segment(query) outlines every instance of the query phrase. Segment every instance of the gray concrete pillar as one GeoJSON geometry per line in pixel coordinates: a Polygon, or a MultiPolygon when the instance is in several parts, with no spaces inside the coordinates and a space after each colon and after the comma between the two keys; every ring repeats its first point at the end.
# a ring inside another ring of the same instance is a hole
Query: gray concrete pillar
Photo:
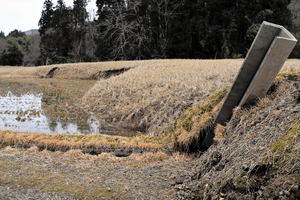
{"type": "MultiPolygon", "coordinates": [[[[265,95],[281,68],[293,49],[297,42],[296,38],[287,30],[282,26],[270,23],[264,21],[261,26],[238,73],[232,86],[213,124],[217,124],[225,125],[231,118],[234,108],[248,103],[257,98],[261,98],[265,95]]],[[[207,135],[202,144],[202,147],[208,147],[213,143],[214,133],[212,132],[207,135]]]]}
{"type": "Polygon", "coordinates": [[[282,26],[266,22],[263,22],[249,51],[231,88],[214,122],[224,125],[231,117],[233,109],[237,106],[241,106],[256,98],[264,96],[270,87],[275,78],[297,42],[294,36],[282,26]]]}

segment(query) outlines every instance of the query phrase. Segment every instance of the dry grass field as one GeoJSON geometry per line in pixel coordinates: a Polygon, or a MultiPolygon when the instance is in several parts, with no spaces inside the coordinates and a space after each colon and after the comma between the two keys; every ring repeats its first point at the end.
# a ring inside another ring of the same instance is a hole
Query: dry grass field
{"type": "MultiPolygon", "coordinates": [[[[82,99],[81,103],[107,121],[114,123],[119,123],[126,127],[146,132],[151,135],[163,135],[173,126],[176,119],[179,118],[186,109],[197,105],[202,100],[216,91],[232,84],[235,77],[243,61],[244,60],[153,60],[138,62],[139,66],[119,76],[105,80],[101,80],[92,88],[88,91],[82,99]]],[[[282,71],[286,71],[291,72],[299,70],[298,60],[288,60],[282,71]]]]}
{"type": "Polygon", "coordinates": [[[176,118],[180,117],[185,110],[196,105],[207,96],[219,89],[231,84],[243,60],[152,60],[150,61],[139,61],[139,66],[120,75],[106,80],[101,80],[85,94],[81,101],[84,106],[97,114],[104,119],[112,123],[118,123],[126,127],[145,132],[151,135],[162,135],[168,132],[173,125],[176,118]]]}
{"type": "Polygon", "coordinates": [[[22,69],[22,67],[18,67],[4,66],[0,66],[0,77],[4,75],[10,74],[11,73],[20,69],[22,69]]]}
{"type": "MultiPolygon", "coordinates": [[[[101,72],[103,73],[107,72],[107,76],[101,78],[91,89],[81,88],[85,93],[80,102],[86,109],[96,114],[100,118],[110,123],[116,124],[123,127],[144,132],[150,135],[165,135],[173,127],[175,122],[187,109],[195,106],[211,94],[218,90],[231,85],[244,59],[230,60],[179,60],[157,60],[135,61],[102,62],[94,63],[82,63],[44,66],[32,68],[22,68],[18,70],[13,70],[8,74],[2,75],[3,78],[30,77],[45,77],[54,69],[59,68],[53,72],[51,82],[60,81],[57,79],[90,79],[101,72]],[[121,69],[131,69],[114,75],[116,76],[109,76],[109,74],[121,69]]],[[[298,60],[288,60],[285,64],[281,72],[292,72],[299,71],[300,69],[298,60]]],[[[80,87],[79,81],[76,87],[80,87]]],[[[69,91],[67,88],[63,91],[69,91]]]]}

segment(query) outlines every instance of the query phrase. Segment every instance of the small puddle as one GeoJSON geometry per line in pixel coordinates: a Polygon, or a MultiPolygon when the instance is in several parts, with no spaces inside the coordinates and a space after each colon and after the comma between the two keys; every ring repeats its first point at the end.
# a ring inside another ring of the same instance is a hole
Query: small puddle
{"type": "Polygon", "coordinates": [[[136,132],[124,130],[118,127],[107,124],[97,119],[93,114],[85,112],[77,106],[66,105],[63,111],[56,106],[49,102],[49,98],[45,98],[43,93],[15,95],[8,91],[7,95],[0,96],[0,129],[5,130],[13,130],[19,132],[29,132],[53,134],[57,133],[66,134],[103,134],[125,136],[133,136],[137,134],[136,132]]]}

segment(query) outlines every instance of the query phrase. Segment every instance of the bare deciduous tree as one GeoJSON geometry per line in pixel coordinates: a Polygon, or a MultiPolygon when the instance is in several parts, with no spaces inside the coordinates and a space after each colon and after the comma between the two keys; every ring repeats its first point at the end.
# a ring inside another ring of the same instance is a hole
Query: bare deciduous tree
{"type": "Polygon", "coordinates": [[[41,53],[40,50],[40,42],[41,40],[40,35],[36,34],[36,35],[31,36],[30,44],[29,45],[27,53],[26,51],[24,57],[24,62],[25,66],[35,66],[38,59],[41,53]]]}
{"type": "Polygon", "coordinates": [[[179,6],[185,1],[183,0],[178,2],[173,5],[170,0],[151,0],[154,6],[151,8],[156,9],[153,11],[157,12],[157,16],[159,21],[159,27],[158,31],[159,41],[158,41],[160,48],[161,53],[161,57],[166,58],[166,51],[168,44],[169,40],[168,33],[168,29],[170,20],[176,15],[176,11],[179,6]]]}
{"type": "Polygon", "coordinates": [[[110,53],[111,59],[115,60],[119,59],[123,60],[130,59],[134,56],[138,59],[143,58],[143,53],[150,50],[151,42],[151,35],[152,27],[145,27],[145,24],[140,21],[144,19],[139,14],[139,9],[142,3],[142,0],[129,0],[124,4],[116,3],[110,7],[106,7],[108,14],[107,18],[100,25],[106,29],[101,33],[102,39],[108,43],[112,47],[110,53]]]}

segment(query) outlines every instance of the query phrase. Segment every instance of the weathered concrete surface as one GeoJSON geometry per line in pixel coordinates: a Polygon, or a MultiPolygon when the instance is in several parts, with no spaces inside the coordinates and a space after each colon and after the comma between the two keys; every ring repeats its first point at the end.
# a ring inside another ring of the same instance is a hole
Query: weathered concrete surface
{"type": "Polygon", "coordinates": [[[275,37],[274,41],[271,46],[266,56],[249,86],[240,103],[239,106],[244,106],[242,105],[250,103],[252,101],[265,96],[268,90],[288,57],[290,53],[294,47],[297,41],[295,38],[290,39],[281,37],[275,37]]]}
{"type": "Polygon", "coordinates": [[[238,105],[242,105],[255,97],[255,98],[265,94],[271,85],[274,79],[297,42],[297,40],[282,26],[266,22],[263,22],[249,51],[232,86],[214,122],[224,125],[231,117],[233,109],[238,105]]]}
{"type": "MultiPolygon", "coordinates": [[[[230,120],[233,110],[236,106],[242,106],[247,103],[248,103],[254,99],[264,96],[270,87],[273,81],[296,44],[297,42],[294,36],[290,33],[282,26],[266,22],[263,22],[249,51],[231,88],[215,120],[213,125],[220,124],[225,125],[226,122],[230,120]]],[[[206,136],[201,146],[205,148],[209,147],[212,143],[215,136],[213,131],[206,136]]]]}

